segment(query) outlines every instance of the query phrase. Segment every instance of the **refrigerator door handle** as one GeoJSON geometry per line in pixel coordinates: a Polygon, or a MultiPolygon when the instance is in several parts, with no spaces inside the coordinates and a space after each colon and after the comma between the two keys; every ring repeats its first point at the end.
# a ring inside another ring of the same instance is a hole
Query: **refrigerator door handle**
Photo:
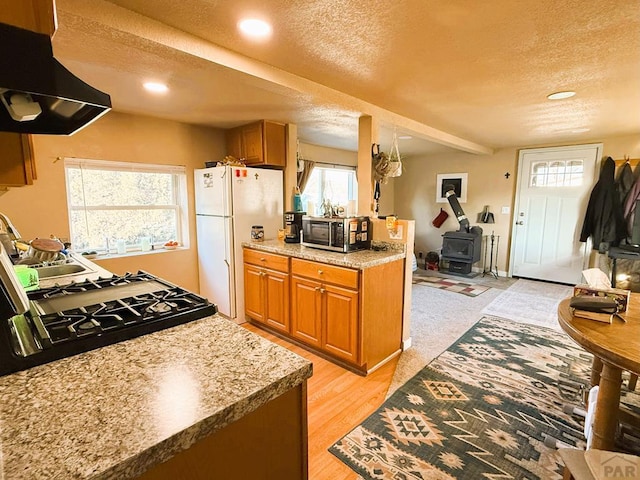
{"type": "Polygon", "coordinates": [[[229,234],[227,226],[227,221],[223,222],[224,228],[224,261],[226,265],[230,268],[229,249],[229,240],[228,236],[229,234]]]}
{"type": "MultiPolygon", "coordinates": [[[[228,184],[225,178],[227,172],[227,168],[224,168],[221,177],[223,180],[223,187],[224,193],[222,197],[223,199],[223,215],[225,216],[230,215],[229,205],[228,204],[230,200],[230,189],[228,184]]],[[[225,236],[227,233],[225,230],[225,236]]],[[[225,255],[226,258],[226,252],[225,255]]]]}

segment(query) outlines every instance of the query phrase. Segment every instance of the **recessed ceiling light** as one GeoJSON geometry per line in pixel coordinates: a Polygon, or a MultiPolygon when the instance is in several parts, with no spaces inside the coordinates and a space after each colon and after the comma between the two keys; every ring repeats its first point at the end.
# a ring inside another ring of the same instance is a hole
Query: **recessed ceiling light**
{"type": "Polygon", "coordinates": [[[142,85],[147,91],[160,94],[168,92],[168,88],[166,84],[161,83],[157,82],[146,82],[142,85]]]}
{"type": "Polygon", "coordinates": [[[238,27],[241,31],[243,33],[249,37],[257,39],[264,39],[270,36],[272,32],[272,28],[270,24],[265,21],[258,19],[245,19],[238,22],[238,27]]]}
{"type": "Polygon", "coordinates": [[[546,97],[550,100],[555,100],[564,99],[572,97],[577,93],[573,91],[559,91],[561,92],[552,93],[546,97]]]}
{"type": "Polygon", "coordinates": [[[402,140],[406,140],[414,138],[410,135],[400,135],[399,137],[398,135],[398,139],[402,140]]]}

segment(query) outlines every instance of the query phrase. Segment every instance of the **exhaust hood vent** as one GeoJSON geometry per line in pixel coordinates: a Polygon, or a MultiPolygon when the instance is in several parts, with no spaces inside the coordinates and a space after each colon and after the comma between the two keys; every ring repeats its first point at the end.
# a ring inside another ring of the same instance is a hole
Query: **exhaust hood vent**
{"type": "Polygon", "coordinates": [[[50,36],[0,23],[0,131],[37,134],[71,135],[98,118],[112,108],[110,96],[90,86],[75,76],[54,58],[50,36]]]}

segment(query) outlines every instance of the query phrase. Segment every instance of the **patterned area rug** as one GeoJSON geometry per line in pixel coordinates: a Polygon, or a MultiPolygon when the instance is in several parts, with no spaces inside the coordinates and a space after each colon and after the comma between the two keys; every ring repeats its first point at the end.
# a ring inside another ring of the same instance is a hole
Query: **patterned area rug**
{"type": "Polygon", "coordinates": [[[414,275],[412,283],[418,285],[424,285],[436,288],[463,294],[468,296],[475,297],[487,291],[490,287],[475,284],[471,284],[451,279],[432,276],[418,276],[414,275]]]}
{"type": "MultiPolygon", "coordinates": [[[[373,414],[330,448],[331,452],[365,479],[479,479],[483,478],[518,479],[562,479],[562,463],[556,450],[544,446],[547,435],[567,444],[585,448],[581,421],[563,412],[563,404],[580,405],[580,387],[588,385],[592,358],[563,333],[547,328],[519,323],[495,317],[484,317],[447,350],[400,388],[373,414]]],[[[639,395],[628,393],[623,401],[631,399],[637,405],[639,395]]]]}

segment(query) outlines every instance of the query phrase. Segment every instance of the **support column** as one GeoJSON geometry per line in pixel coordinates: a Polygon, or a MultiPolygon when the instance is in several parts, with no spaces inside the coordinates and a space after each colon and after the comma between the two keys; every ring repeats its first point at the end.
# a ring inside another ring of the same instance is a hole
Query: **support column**
{"type": "Polygon", "coordinates": [[[284,173],[284,193],[284,211],[289,211],[293,210],[293,189],[297,184],[297,160],[296,156],[297,152],[297,124],[286,124],[286,143],[287,161],[284,173]]]}
{"type": "Polygon", "coordinates": [[[357,211],[358,215],[372,216],[373,212],[373,184],[372,171],[371,148],[373,143],[378,143],[378,124],[377,120],[370,116],[362,116],[359,118],[358,141],[358,165],[357,170],[358,192],[358,202],[357,211]]]}

